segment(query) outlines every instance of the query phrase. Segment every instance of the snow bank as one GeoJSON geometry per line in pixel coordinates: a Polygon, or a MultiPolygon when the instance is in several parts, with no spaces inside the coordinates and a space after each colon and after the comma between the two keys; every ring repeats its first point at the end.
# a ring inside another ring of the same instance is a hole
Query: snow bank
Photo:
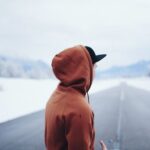
{"type": "Polygon", "coordinates": [[[126,82],[130,85],[134,87],[135,87],[149,91],[150,91],[150,78],[148,77],[140,77],[142,78],[137,78],[127,79],[123,80],[126,82]]]}
{"type": "Polygon", "coordinates": [[[18,79],[0,78],[0,88],[1,86],[2,90],[0,90],[0,122],[3,122],[20,116],[31,113],[32,112],[37,111],[44,108],[47,101],[50,95],[57,85],[58,83],[58,81],[52,80],[44,80],[24,79],[18,79]]]}
{"type": "MultiPolygon", "coordinates": [[[[4,122],[11,119],[37,111],[45,108],[46,103],[49,97],[56,87],[59,81],[55,80],[46,79],[40,80],[30,79],[4,78],[0,78],[0,122],[4,122]]],[[[116,79],[98,80],[94,80],[90,90],[89,94],[115,86],[119,85],[121,82],[125,82],[130,85],[148,90],[150,90],[150,79],[148,78],[137,78],[135,79],[116,79]]]]}
{"type": "Polygon", "coordinates": [[[90,94],[93,93],[103,90],[113,87],[118,85],[125,80],[122,79],[120,78],[118,79],[107,79],[103,80],[105,79],[101,80],[94,80],[91,87],[89,91],[90,94]]]}

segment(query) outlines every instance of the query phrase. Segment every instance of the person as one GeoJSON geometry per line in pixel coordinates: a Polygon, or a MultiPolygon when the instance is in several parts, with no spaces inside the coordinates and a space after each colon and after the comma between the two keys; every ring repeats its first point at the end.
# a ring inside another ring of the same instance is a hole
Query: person
{"type": "MultiPolygon", "coordinates": [[[[92,84],[95,72],[96,63],[102,59],[106,56],[106,54],[96,55],[93,49],[88,46],[78,45],[66,49],[55,55],[51,63],[53,71],[55,75],[60,81],[57,87],[52,94],[48,100],[46,104],[45,113],[45,145],[47,150],[94,150],[95,131],[94,126],[94,114],[90,105],[86,98],[86,96],[92,84]]],[[[103,141],[100,141],[100,144],[103,150],[107,149],[103,141]]]]}

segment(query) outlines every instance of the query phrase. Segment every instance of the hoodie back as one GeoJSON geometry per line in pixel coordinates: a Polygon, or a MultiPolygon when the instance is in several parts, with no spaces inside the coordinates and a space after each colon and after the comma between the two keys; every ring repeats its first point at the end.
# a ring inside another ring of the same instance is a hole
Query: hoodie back
{"type": "Polygon", "coordinates": [[[47,150],[94,150],[94,140],[95,136],[94,125],[94,114],[92,110],[85,97],[86,94],[90,88],[93,78],[93,66],[92,61],[88,52],[83,45],[79,45],[64,50],[55,56],[52,61],[52,65],[53,71],[55,75],[60,81],[57,87],[53,93],[50,97],[46,105],[45,112],[45,143],[47,150]]]}

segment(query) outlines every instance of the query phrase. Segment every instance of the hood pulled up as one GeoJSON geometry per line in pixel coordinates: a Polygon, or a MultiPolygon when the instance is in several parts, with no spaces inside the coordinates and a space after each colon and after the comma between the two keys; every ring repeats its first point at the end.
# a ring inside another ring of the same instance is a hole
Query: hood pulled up
{"type": "Polygon", "coordinates": [[[60,86],[64,88],[70,87],[75,89],[79,91],[81,93],[85,95],[88,91],[90,88],[92,83],[93,77],[93,66],[92,61],[88,52],[85,47],[81,45],[79,45],[69,48],[66,49],[60,52],[59,54],[55,55],[52,61],[52,68],[55,75],[60,81],[59,85],[57,86],[60,86]]]}

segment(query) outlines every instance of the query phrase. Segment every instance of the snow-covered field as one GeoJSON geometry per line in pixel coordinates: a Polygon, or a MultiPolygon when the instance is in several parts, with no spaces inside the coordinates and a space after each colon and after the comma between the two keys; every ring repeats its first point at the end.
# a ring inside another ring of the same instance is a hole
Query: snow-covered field
{"type": "Polygon", "coordinates": [[[44,80],[24,79],[18,79],[4,78],[0,78],[0,122],[3,122],[20,116],[31,113],[32,112],[37,111],[45,107],[46,102],[50,94],[51,94],[58,82],[59,81],[51,80],[44,80]]]}
{"type": "MultiPolygon", "coordinates": [[[[54,80],[46,79],[47,80],[23,79],[4,78],[0,78],[0,122],[4,122],[11,119],[37,111],[45,108],[46,103],[49,97],[58,84],[58,80],[54,80]]],[[[149,90],[150,90],[150,78],[136,78],[134,79],[116,79],[98,80],[94,80],[94,81],[91,88],[89,92],[89,94],[115,86],[119,85],[121,82],[125,82],[130,85],[144,89],[149,90]]]]}

